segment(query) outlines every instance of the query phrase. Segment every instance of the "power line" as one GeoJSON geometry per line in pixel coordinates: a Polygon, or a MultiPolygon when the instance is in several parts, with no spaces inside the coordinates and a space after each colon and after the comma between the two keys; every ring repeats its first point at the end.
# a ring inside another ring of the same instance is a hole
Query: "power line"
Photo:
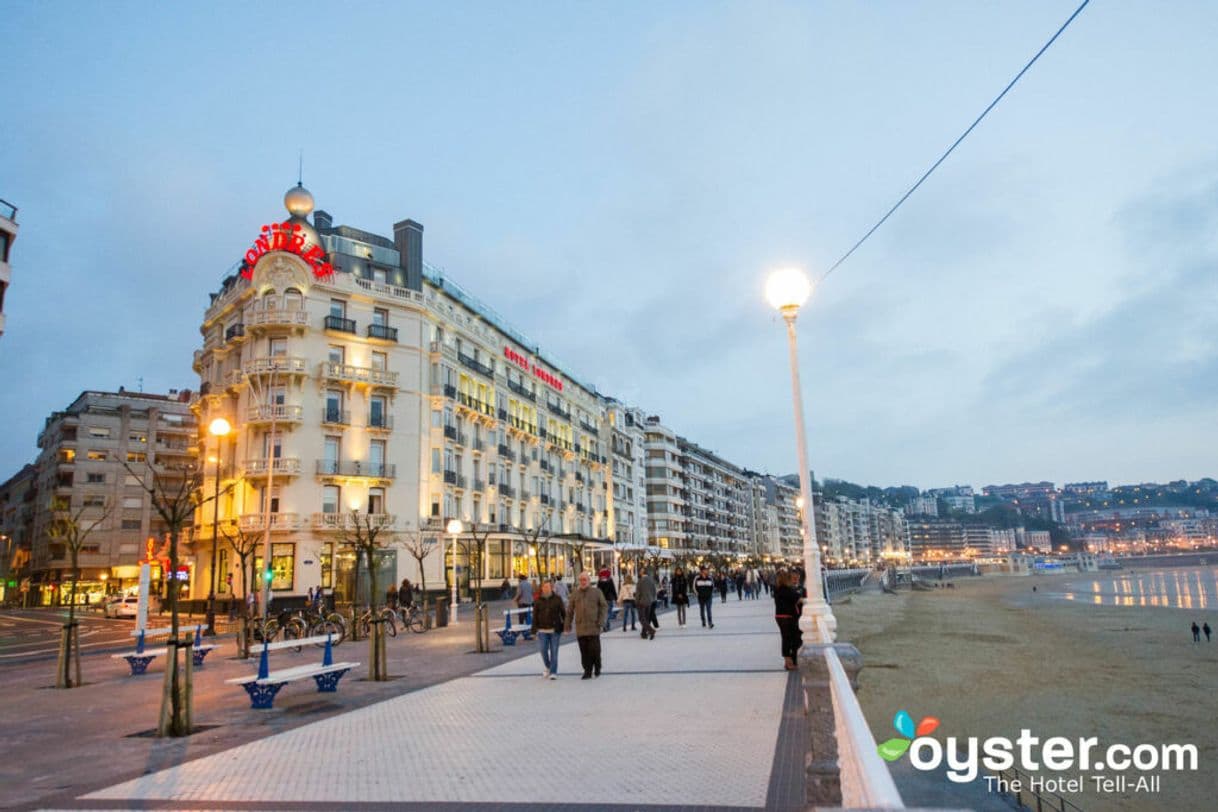
{"type": "Polygon", "coordinates": [[[922,184],[947,158],[956,148],[980,123],[987,115],[1007,94],[1021,78],[1058,38],[1091,1],[1084,0],[1079,6],[1043,46],[1006,86],[1002,91],[940,157],[868,231],[839,259],[820,277],[822,282],[841,265],[876,231],[886,222],[889,218],[922,184]]]}

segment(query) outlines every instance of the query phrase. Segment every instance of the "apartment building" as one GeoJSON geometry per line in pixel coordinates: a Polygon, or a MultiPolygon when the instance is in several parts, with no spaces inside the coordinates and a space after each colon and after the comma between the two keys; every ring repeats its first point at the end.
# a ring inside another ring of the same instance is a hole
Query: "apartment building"
{"type": "Polygon", "coordinates": [[[920,519],[916,518],[909,521],[910,554],[915,561],[954,559],[962,559],[966,557],[966,542],[964,526],[960,522],[949,520],[920,519]]]}
{"type": "MultiPolygon", "coordinates": [[[[224,416],[236,429],[223,447],[221,522],[249,533],[263,533],[270,519],[272,588],[279,595],[303,595],[310,586],[331,588],[340,600],[354,600],[362,588],[354,557],[343,542],[357,522],[370,523],[405,540],[423,533],[444,543],[425,562],[428,584],[471,583],[469,545],[459,544],[455,560],[442,530],[456,518],[488,538],[478,577],[495,582],[519,572],[561,571],[568,558],[561,545],[526,542],[558,541],[585,552],[611,543],[608,501],[610,430],[603,397],[554,362],[498,314],[422,258],[423,225],[408,219],[395,223],[392,239],[346,225],[335,226],[329,213],[313,210],[313,197],[299,185],[284,196],[289,219],[263,228],[239,269],[213,297],[200,327],[204,342],[193,363],[201,381],[200,420],[224,416]]],[[[417,563],[396,549],[387,549],[378,565],[379,584],[420,578],[417,563]]],[[[196,537],[210,539],[210,517],[202,517],[196,537]]],[[[221,549],[220,571],[235,566],[221,549]]]]}
{"type": "MultiPolygon", "coordinates": [[[[29,541],[29,559],[25,566],[31,603],[55,606],[68,598],[64,590],[72,575],[70,556],[64,544],[51,538],[47,531],[58,516],[73,516],[86,528],[101,520],[85,540],[79,559],[78,601],[97,602],[103,595],[137,587],[140,561],[147,556],[149,538],[154,540],[153,590],[161,594],[165,587],[164,535],[166,530],[139,478],[148,465],[163,463],[168,470],[192,465],[197,457],[198,426],[190,408],[191,393],[172,391],[166,395],[131,392],[121,389],[117,392],[84,391],[68,407],[49,416],[37,440],[40,453],[35,463],[34,506],[29,541]]],[[[184,555],[179,563],[186,568],[179,577],[193,581],[199,571],[193,558],[184,555]]]]}
{"type": "Polygon", "coordinates": [[[4,334],[5,324],[4,302],[6,293],[11,281],[11,269],[10,260],[11,248],[16,239],[19,227],[16,221],[17,208],[6,201],[0,199],[0,336],[4,334]]]}
{"type": "Polygon", "coordinates": [[[758,554],[777,559],[799,559],[803,553],[802,501],[798,487],[774,476],[747,471],[746,475],[752,481],[754,491],[753,504],[754,548],[758,554]]]}
{"type": "Polygon", "coordinates": [[[33,464],[25,464],[20,471],[0,485],[0,574],[0,599],[7,603],[13,601],[25,606],[30,590],[29,565],[33,544],[34,522],[37,507],[38,485],[38,470],[33,464]]]}
{"type": "Polygon", "coordinates": [[[609,506],[609,518],[615,543],[626,548],[638,549],[647,545],[647,499],[645,443],[646,439],[644,428],[646,417],[642,410],[622,404],[612,399],[606,399],[606,414],[611,433],[611,498],[609,506]]]}

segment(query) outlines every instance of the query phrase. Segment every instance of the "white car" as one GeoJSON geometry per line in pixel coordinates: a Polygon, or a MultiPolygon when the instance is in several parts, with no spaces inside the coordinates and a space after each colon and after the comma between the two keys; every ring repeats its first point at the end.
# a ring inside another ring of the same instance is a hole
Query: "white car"
{"type": "Polygon", "coordinates": [[[137,614],[137,610],[139,598],[135,596],[126,596],[112,601],[106,604],[104,611],[105,617],[124,618],[135,618],[137,614]]]}

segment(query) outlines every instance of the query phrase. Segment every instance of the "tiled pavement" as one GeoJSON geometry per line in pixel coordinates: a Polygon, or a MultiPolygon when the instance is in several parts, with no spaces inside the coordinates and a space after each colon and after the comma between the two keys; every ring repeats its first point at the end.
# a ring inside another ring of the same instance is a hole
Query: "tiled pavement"
{"type": "Polygon", "coordinates": [[[572,641],[561,648],[561,679],[543,681],[539,657],[531,656],[309,724],[94,792],[70,805],[75,808],[316,809],[438,809],[691,808],[789,809],[801,806],[803,748],[802,705],[794,678],[782,670],[770,601],[738,602],[733,595],[727,604],[716,604],[716,629],[676,628],[674,614],[665,614],[655,642],[615,630],[603,637],[605,672],[598,680],[579,680],[578,650],[572,641]]]}

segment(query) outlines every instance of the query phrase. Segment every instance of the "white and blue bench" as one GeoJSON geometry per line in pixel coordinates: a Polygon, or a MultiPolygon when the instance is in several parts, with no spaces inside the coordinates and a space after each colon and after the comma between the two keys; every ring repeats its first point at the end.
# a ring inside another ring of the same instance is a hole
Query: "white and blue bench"
{"type": "Polygon", "coordinates": [[[514,646],[518,636],[522,636],[525,640],[530,640],[534,637],[531,628],[533,611],[531,607],[504,609],[504,627],[493,630],[501,639],[505,646],[514,646]],[[518,621],[518,628],[512,629],[512,615],[519,615],[518,621]]]}
{"type": "Polygon", "coordinates": [[[225,683],[242,685],[251,698],[251,709],[270,709],[277,694],[287,683],[310,677],[314,679],[319,692],[336,692],[339,681],[350,670],[358,666],[358,662],[333,663],[331,636],[325,635],[263,644],[257,675],[227,679],[225,683]],[[318,645],[325,644],[322,663],[298,666],[274,671],[269,671],[269,651],[290,648],[299,649],[307,645],[318,645]]]}
{"type": "MultiPolygon", "coordinates": [[[[125,652],[111,655],[112,659],[125,659],[129,665],[132,676],[145,673],[147,667],[154,658],[165,655],[168,650],[167,645],[151,649],[146,647],[146,638],[151,637],[169,636],[173,633],[170,627],[158,629],[136,629],[130,635],[137,638],[136,649],[131,652],[125,652]]],[[[192,654],[193,665],[202,666],[206,655],[216,648],[215,644],[203,644],[201,636],[201,625],[196,625],[192,654]]]]}

